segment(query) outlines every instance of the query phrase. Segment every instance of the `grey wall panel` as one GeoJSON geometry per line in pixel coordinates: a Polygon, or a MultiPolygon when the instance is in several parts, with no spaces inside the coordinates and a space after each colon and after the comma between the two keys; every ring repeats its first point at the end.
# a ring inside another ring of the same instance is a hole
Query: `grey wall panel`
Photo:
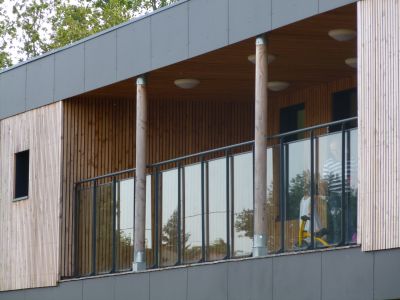
{"type": "Polygon", "coordinates": [[[380,251],[374,253],[375,257],[374,264],[374,299],[400,299],[400,249],[397,249],[389,251],[380,251]]]}
{"type": "Polygon", "coordinates": [[[305,300],[320,300],[321,292],[321,253],[314,253],[310,254],[302,254],[277,257],[273,258],[273,267],[274,273],[273,280],[274,300],[284,300],[288,299],[305,300]]]}
{"type": "Polygon", "coordinates": [[[118,276],[118,277],[115,281],[115,295],[114,299],[117,300],[135,299],[140,300],[149,300],[150,288],[149,273],[140,273],[138,274],[134,274],[118,276]]]}
{"type": "Polygon", "coordinates": [[[146,18],[117,30],[117,80],[123,80],[148,71],[151,67],[150,19],[146,18]]]}
{"type": "Polygon", "coordinates": [[[76,281],[66,282],[60,283],[59,287],[55,288],[54,296],[55,300],[82,300],[83,298],[83,282],[82,280],[76,281]]]}
{"type": "Polygon", "coordinates": [[[26,98],[26,108],[27,110],[39,107],[53,102],[54,98],[54,56],[48,56],[41,59],[34,61],[27,65],[27,75],[26,98]]]}
{"type": "Polygon", "coordinates": [[[25,291],[25,298],[31,300],[57,300],[59,299],[55,297],[55,288],[39,288],[37,289],[29,289],[25,291]]]}
{"type": "Polygon", "coordinates": [[[103,277],[105,278],[88,279],[83,281],[83,300],[110,300],[114,299],[114,283],[115,277],[103,277]]]}
{"type": "Polygon", "coordinates": [[[272,292],[272,280],[273,276],[272,267],[272,259],[259,259],[255,260],[249,260],[229,263],[228,268],[228,300],[240,300],[247,299],[258,300],[256,299],[265,300],[272,300],[273,293],[272,292]]]}
{"type": "Polygon", "coordinates": [[[270,30],[272,25],[271,14],[271,10],[272,0],[254,0],[250,1],[236,0],[229,0],[229,44],[234,43],[258,34],[266,32],[270,30]]]}
{"type": "Polygon", "coordinates": [[[322,300],[329,300],[345,299],[349,300],[364,299],[373,299],[373,253],[361,253],[359,248],[346,250],[330,251],[322,253],[322,300]]]}
{"type": "Polygon", "coordinates": [[[188,268],[188,299],[193,300],[227,300],[227,275],[228,263],[222,263],[220,264],[216,264],[199,266],[192,268],[188,268]]]}
{"type": "Polygon", "coordinates": [[[0,292],[0,300],[23,300],[28,299],[30,298],[26,298],[24,289],[20,291],[16,291],[4,292],[0,292]]]}
{"type": "Polygon", "coordinates": [[[305,18],[309,17],[318,13],[318,0],[284,0],[286,1],[278,0],[272,0],[272,28],[274,29],[291,23],[305,18]]]}
{"type": "Polygon", "coordinates": [[[187,268],[178,268],[180,269],[164,270],[150,273],[150,300],[185,300],[187,292],[187,268]]]}
{"type": "Polygon", "coordinates": [[[55,93],[54,97],[56,101],[60,100],[77,95],[84,92],[84,44],[80,44],[62,51],[55,54],[55,88],[54,86],[55,93]]]}
{"type": "Polygon", "coordinates": [[[152,69],[156,69],[188,58],[188,5],[186,2],[169,9],[165,10],[161,13],[151,16],[151,44],[152,48],[151,52],[152,69]]]}
{"type": "Polygon", "coordinates": [[[113,31],[100,36],[85,43],[85,91],[89,91],[101,87],[108,85],[116,81],[116,31],[113,31]]]}
{"type": "Polygon", "coordinates": [[[212,50],[220,48],[228,44],[228,0],[191,0],[189,3],[189,55],[190,57],[205,53],[212,50]]]}
{"type": "Polygon", "coordinates": [[[2,78],[0,82],[0,90],[2,95],[0,99],[0,119],[2,119],[25,111],[26,107],[25,91],[26,83],[26,65],[24,65],[1,74],[2,78]]]}
{"type": "Polygon", "coordinates": [[[323,12],[331,10],[348,4],[357,2],[357,0],[319,0],[319,12],[323,12]]]}

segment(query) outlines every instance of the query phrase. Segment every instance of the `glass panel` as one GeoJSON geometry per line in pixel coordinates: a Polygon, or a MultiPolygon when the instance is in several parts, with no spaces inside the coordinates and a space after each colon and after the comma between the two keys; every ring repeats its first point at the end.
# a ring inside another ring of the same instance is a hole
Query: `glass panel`
{"type": "Polygon", "coordinates": [[[117,183],[117,199],[116,222],[116,251],[117,255],[116,262],[116,266],[117,270],[129,270],[132,266],[132,262],[134,241],[133,237],[134,233],[133,229],[134,227],[134,189],[135,183],[133,177],[128,179],[122,180],[117,183]]]}
{"type": "Polygon", "coordinates": [[[152,203],[153,205],[152,192],[152,176],[147,174],[146,179],[146,219],[145,234],[145,238],[146,258],[147,266],[150,267],[154,264],[153,241],[152,228],[153,220],[152,203]]]}
{"type": "Polygon", "coordinates": [[[208,227],[207,244],[207,259],[209,261],[222,259],[227,256],[227,211],[226,207],[227,195],[227,159],[225,158],[219,159],[207,162],[207,176],[206,182],[207,190],[206,194],[207,204],[207,212],[206,216],[208,227]]]}
{"type": "Polygon", "coordinates": [[[112,217],[113,213],[112,204],[112,191],[113,187],[112,183],[108,183],[97,186],[96,195],[96,214],[97,218],[96,223],[96,273],[102,273],[109,272],[112,267],[112,217]]]}
{"type": "Polygon", "coordinates": [[[92,268],[92,209],[93,187],[86,187],[78,190],[77,195],[79,204],[78,219],[78,253],[77,257],[78,259],[78,273],[83,276],[91,274],[92,268]]]}
{"type": "Polygon", "coordinates": [[[316,169],[318,173],[316,175],[318,184],[317,189],[317,194],[316,198],[317,210],[316,210],[321,221],[320,229],[315,226],[316,234],[316,246],[324,246],[325,241],[330,245],[338,244],[341,240],[342,236],[342,191],[341,187],[342,181],[342,132],[319,137],[316,141],[317,149],[316,169]]]}
{"type": "Polygon", "coordinates": [[[177,241],[178,227],[178,170],[173,168],[172,170],[161,172],[161,184],[162,182],[161,191],[161,235],[160,258],[160,266],[169,266],[177,263],[178,255],[178,245],[177,241]]]}
{"type": "Polygon", "coordinates": [[[280,176],[280,146],[274,146],[271,148],[267,149],[267,223],[268,221],[267,227],[268,243],[267,248],[270,253],[273,253],[279,251],[281,247],[280,242],[280,234],[281,230],[280,225],[280,204],[279,194],[280,176]]]}
{"type": "Polygon", "coordinates": [[[348,243],[357,243],[357,210],[358,180],[358,168],[357,164],[358,156],[358,144],[357,129],[353,129],[346,133],[346,177],[346,195],[348,203],[347,204],[348,209],[347,214],[347,219],[348,229],[346,237],[348,243]]]}
{"type": "Polygon", "coordinates": [[[202,255],[202,229],[201,188],[201,164],[197,164],[195,165],[187,166],[182,169],[182,184],[183,198],[182,205],[183,217],[182,230],[184,239],[182,244],[183,248],[183,263],[189,263],[201,261],[202,255]]]}
{"type": "Polygon", "coordinates": [[[252,251],[253,227],[253,157],[252,153],[246,153],[244,154],[236,155],[232,157],[232,168],[233,184],[232,188],[233,206],[233,216],[232,220],[233,224],[233,231],[232,252],[233,256],[246,256],[251,255],[252,251]]]}
{"type": "Polygon", "coordinates": [[[285,230],[285,249],[292,250],[308,247],[310,240],[309,236],[310,232],[311,201],[310,196],[310,140],[302,140],[296,142],[288,143],[286,146],[287,165],[286,192],[286,207],[285,230]]]}

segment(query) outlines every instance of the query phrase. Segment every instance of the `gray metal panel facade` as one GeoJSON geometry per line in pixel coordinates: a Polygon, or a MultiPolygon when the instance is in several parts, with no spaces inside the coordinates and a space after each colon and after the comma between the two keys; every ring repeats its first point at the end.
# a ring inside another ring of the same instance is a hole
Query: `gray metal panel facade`
{"type": "Polygon", "coordinates": [[[48,104],[54,101],[54,56],[48,56],[41,59],[34,61],[27,65],[27,73],[26,96],[26,109],[28,110],[48,104]]]}
{"type": "Polygon", "coordinates": [[[13,69],[5,73],[0,74],[1,78],[0,85],[0,119],[8,117],[19,113],[25,111],[26,107],[25,89],[26,87],[26,65],[13,69]]]}
{"type": "Polygon", "coordinates": [[[319,3],[318,0],[284,0],[286,1],[278,0],[272,0],[272,29],[284,26],[299,20],[309,17],[318,13],[318,7],[319,3]]]}
{"type": "Polygon", "coordinates": [[[311,252],[300,254],[288,254],[263,258],[228,261],[202,265],[182,267],[138,273],[117,274],[89,279],[82,279],[63,282],[57,287],[7,292],[0,292],[0,300],[18,299],[79,300],[99,299],[116,300],[124,299],[147,300],[171,300],[222,299],[226,300],[247,299],[257,300],[298,299],[316,300],[329,299],[357,299],[361,300],[378,299],[400,299],[400,249],[365,253],[358,248],[353,248],[311,252]]]}
{"type": "Polygon", "coordinates": [[[171,9],[163,11],[162,13],[156,14],[151,17],[151,46],[152,44],[151,55],[152,69],[155,69],[175,63],[175,62],[184,60],[188,58],[188,3],[185,2],[171,9]]]}
{"type": "Polygon", "coordinates": [[[48,103],[64,99],[132,77],[169,65],[179,62],[193,56],[213,50],[257,35],[330,9],[354,2],[357,0],[253,0],[249,1],[235,0],[182,0],[176,4],[108,30],[51,53],[46,54],[1,73],[0,113],[0,119],[5,118],[48,103]],[[28,90],[24,70],[28,66],[29,71],[28,90]],[[51,70],[51,61],[54,61],[54,71],[51,70]],[[27,94],[28,103],[24,102],[27,94]]]}
{"type": "Polygon", "coordinates": [[[145,72],[151,68],[151,59],[150,18],[146,18],[127,26],[121,28],[117,30],[117,80],[123,80],[145,72]]]}
{"type": "Polygon", "coordinates": [[[250,1],[236,0],[229,0],[229,42],[230,44],[238,42],[251,36],[254,36],[271,30],[272,22],[271,10],[272,0],[254,0],[250,1]]]}
{"type": "Polygon", "coordinates": [[[85,74],[84,65],[84,44],[80,44],[70,48],[62,51],[55,54],[55,93],[54,97],[56,101],[60,100],[76,95],[80,94],[84,92],[84,72],[85,74]]]}
{"type": "Polygon", "coordinates": [[[85,42],[85,91],[88,91],[108,85],[116,81],[116,31],[112,31],[89,41],[85,42]]]}
{"type": "Polygon", "coordinates": [[[189,56],[191,57],[205,53],[215,49],[221,48],[228,45],[228,0],[191,0],[189,3],[189,56]]]}

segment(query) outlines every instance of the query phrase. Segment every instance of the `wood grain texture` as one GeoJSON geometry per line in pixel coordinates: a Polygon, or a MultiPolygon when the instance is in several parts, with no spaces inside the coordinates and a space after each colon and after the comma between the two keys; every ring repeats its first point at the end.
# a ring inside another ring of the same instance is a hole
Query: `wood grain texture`
{"type": "Polygon", "coordinates": [[[400,78],[400,0],[366,0],[358,2],[358,49],[359,67],[358,71],[359,109],[359,196],[359,241],[364,251],[386,249],[400,247],[400,129],[400,109],[399,100],[400,78]]]}
{"type": "MultiPolygon", "coordinates": [[[[76,97],[64,103],[64,166],[63,179],[62,239],[61,275],[67,277],[72,275],[73,239],[72,235],[73,197],[73,183],[79,180],[130,168],[135,167],[135,110],[136,106],[134,81],[131,81],[132,98],[124,97],[97,96],[89,95],[76,97]]],[[[205,99],[190,100],[184,99],[149,98],[148,119],[149,125],[147,155],[149,164],[181,156],[254,139],[254,98],[249,95],[239,101],[229,98],[222,98],[217,101],[205,99]]],[[[333,92],[356,87],[356,78],[354,76],[332,82],[311,87],[290,93],[270,93],[268,112],[268,134],[279,133],[279,108],[304,102],[306,111],[306,127],[331,121],[331,100],[333,92]]],[[[272,213],[276,216],[278,207],[277,203],[272,213]]],[[[147,90],[151,90],[150,84],[147,90]]]]}
{"type": "Polygon", "coordinates": [[[62,103],[56,103],[0,121],[0,172],[1,176],[0,197],[0,290],[9,290],[56,285],[59,275],[59,247],[60,237],[59,226],[60,222],[61,176],[62,103]],[[25,200],[13,202],[14,195],[14,153],[29,149],[30,158],[29,165],[29,197],[25,200]]]}

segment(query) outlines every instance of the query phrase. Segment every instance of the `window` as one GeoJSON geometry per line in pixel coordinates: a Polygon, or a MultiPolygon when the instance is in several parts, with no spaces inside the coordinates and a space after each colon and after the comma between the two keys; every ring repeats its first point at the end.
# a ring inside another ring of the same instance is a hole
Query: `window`
{"type": "MultiPolygon", "coordinates": [[[[300,104],[294,105],[287,107],[285,107],[280,110],[280,133],[284,133],[304,128],[305,122],[305,107],[304,103],[300,104]]],[[[285,142],[293,141],[304,137],[304,134],[296,134],[298,135],[293,135],[285,137],[285,142]]]]}
{"type": "MultiPolygon", "coordinates": [[[[332,121],[337,121],[357,116],[357,89],[351,89],[334,93],[332,99],[332,121]]],[[[345,129],[357,127],[357,121],[353,121],[346,124],[345,129]]],[[[341,131],[341,125],[330,126],[330,132],[341,131]]]]}
{"type": "Polygon", "coordinates": [[[14,184],[15,182],[14,191],[14,199],[19,200],[24,199],[28,197],[29,177],[29,149],[15,154],[15,173],[14,184]]]}

